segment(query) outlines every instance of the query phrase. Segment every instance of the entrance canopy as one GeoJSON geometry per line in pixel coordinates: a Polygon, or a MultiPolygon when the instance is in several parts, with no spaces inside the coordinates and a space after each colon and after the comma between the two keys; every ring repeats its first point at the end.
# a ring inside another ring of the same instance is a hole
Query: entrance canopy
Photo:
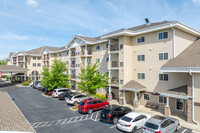
{"type": "Polygon", "coordinates": [[[145,91],[146,89],[146,87],[134,80],[132,80],[130,81],[122,87],[122,90],[124,90],[136,92],[145,91]]]}
{"type": "Polygon", "coordinates": [[[0,70],[3,74],[6,73],[24,73],[28,71],[28,69],[16,66],[12,65],[0,65],[0,70]]]}

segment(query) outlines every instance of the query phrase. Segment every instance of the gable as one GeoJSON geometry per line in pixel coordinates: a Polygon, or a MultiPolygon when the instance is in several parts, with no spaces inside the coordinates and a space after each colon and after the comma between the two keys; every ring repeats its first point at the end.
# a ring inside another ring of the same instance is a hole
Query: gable
{"type": "Polygon", "coordinates": [[[45,47],[41,53],[42,55],[49,54],[49,52],[45,47]]]}
{"type": "Polygon", "coordinates": [[[86,44],[86,41],[80,38],[75,36],[66,46],[66,48],[75,47],[80,46],[86,44]]]}

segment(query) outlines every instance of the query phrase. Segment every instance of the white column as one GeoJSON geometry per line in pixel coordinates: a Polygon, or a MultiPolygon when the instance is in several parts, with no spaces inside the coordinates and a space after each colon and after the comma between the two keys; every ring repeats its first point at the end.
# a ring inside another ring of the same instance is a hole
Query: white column
{"type": "Polygon", "coordinates": [[[123,90],[123,101],[125,105],[125,90],[123,90]]]}
{"type": "MultiPolygon", "coordinates": [[[[109,63],[108,64],[109,74],[110,82],[111,80],[111,72],[110,65],[111,55],[109,51],[109,63]]],[[[111,86],[109,86],[109,97],[111,97],[111,86]]],[[[109,45],[110,47],[110,43],[111,43],[109,38],[109,45]]]]}
{"type": "Polygon", "coordinates": [[[24,81],[26,81],[26,72],[24,72],[24,81]]]}
{"type": "Polygon", "coordinates": [[[87,58],[86,56],[85,59],[84,68],[86,68],[87,64],[88,66],[87,58]]]}
{"type": "Polygon", "coordinates": [[[135,92],[135,100],[137,100],[137,92],[135,92]]]}
{"type": "Polygon", "coordinates": [[[166,97],[166,106],[169,107],[169,97],[166,97]]]}

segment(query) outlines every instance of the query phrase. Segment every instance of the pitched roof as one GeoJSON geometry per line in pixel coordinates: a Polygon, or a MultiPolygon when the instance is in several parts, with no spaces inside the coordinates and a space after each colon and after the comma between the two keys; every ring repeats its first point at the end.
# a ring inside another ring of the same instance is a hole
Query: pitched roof
{"type": "Polygon", "coordinates": [[[28,69],[17,66],[11,65],[0,65],[0,71],[5,72],[17,72],[15,71],[19,72],[22,71],[20,72],[28,71],[28,69]]]}
{"type": "Polygon", "coordinates": [[[173,59],[171,59],[162,66],[163,68],[166,67],[200,67],[200,39],[198,39],[187,48],[175,58],[173,59]]]}
{"type": "Polygon", "coordinates": [[[134,90],[132,91],[136,90],[134,91],[140,91],[140,90],[142,91],[147,88],[138,82],[134,80],[131,80],[123,86],[122,87],[123,90],[131,90],[129,91],[134,90]]]}
{"type": "Polygon", "coordinates": [[[188,95],[187,90],[187,85],[185,85],[183,86],[171,89],[164,91],[161,92],[166,93],[177,95],[186,96],[188,95]]]}
{"type": "Polygon", "coordinates": [[[62,47],[54,47],[46,46],[42,46],[44,47],[40,47],[26,52],[24,53],[31,54],[40,54],[43,49],[45,48],[50,51],[55,51],[61,48],[62,47]]]}

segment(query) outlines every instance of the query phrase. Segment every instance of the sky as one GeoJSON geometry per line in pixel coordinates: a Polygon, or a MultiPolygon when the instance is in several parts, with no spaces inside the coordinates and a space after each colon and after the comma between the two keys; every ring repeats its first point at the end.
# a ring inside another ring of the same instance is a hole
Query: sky
{"type": "Polygon", "coordinates": [[[0,60],[4,59],[9,56],[10,52],[26,51],[43,46],[51,46],[60,47],[65,46],[76,34],[92,37],[96,37],[115,30],[123,28],[128,28],[144,24],[145,22],[144,18],[148,18],[152,22],[160,22],[165,20],[170,21],[176,20],[199,31],[200,31],[200,0],[0,0],[0,60]]]}

